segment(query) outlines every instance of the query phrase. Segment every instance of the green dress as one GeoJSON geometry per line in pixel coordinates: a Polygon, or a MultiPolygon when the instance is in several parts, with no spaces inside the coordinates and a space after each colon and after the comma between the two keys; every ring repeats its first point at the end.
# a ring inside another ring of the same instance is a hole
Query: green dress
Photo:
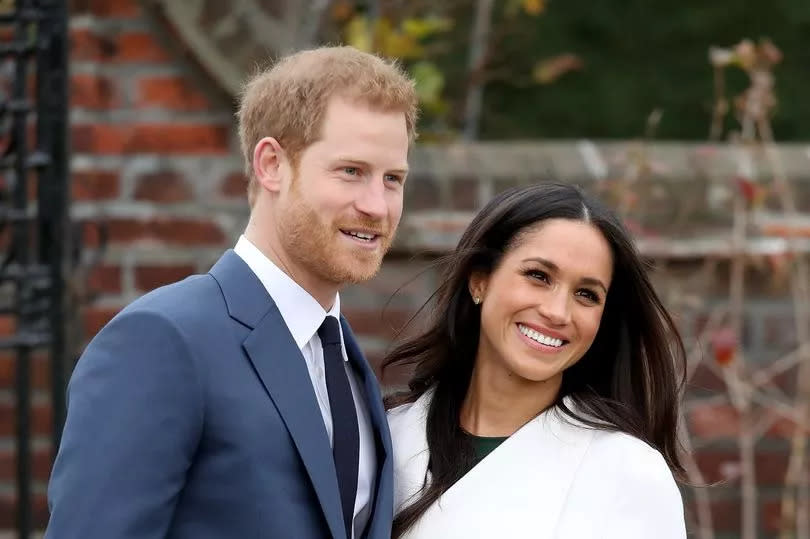
{"type": "Polygon", "coordinates": [[[472,441],[475,453],[475,458],[473,464],[475,466],[508,438],[509,437],[486,437],[478,436],[467,433],[467,435],[472,441]]]}

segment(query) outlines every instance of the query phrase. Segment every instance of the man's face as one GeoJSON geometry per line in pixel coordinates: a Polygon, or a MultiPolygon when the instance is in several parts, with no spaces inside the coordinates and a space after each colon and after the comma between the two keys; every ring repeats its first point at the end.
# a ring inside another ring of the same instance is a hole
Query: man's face
{"type": "Polygon", "coordinates": [[[327,107],[320,138],[301,153],[291,178],[282,188],[276,209],[280,243],[288,260],[294,264],[294,271],[306,273],[307,280],[313,279],[324,284],[339,285],[366,281],[375,275],[392,241],[401,217],[409,141],[404,114],[400,112],[382,112],[345,99],[333,98],[327,107]]]}

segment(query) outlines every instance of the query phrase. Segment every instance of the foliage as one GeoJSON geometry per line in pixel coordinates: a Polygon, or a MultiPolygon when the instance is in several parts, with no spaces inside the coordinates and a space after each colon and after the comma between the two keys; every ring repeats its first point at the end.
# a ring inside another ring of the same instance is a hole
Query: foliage
{"type": "MultiPolygon", "coordinates": [[[[423,124],[420,131],[429,138],[453,136],[452,132],[459,127],[460,114],[470,81],[487,81],[489,77],[486,64],[482,72],[457,72],[458,66],[467,65],[466,55],[469,48],[471,25],[467,18],[459,15],[472,9],[474,1],[446,2],[439,5],[416,2],[378,2],[379,12],[371,15],[365,2],[339,1],[333,7],[332,13],[341,30],[341,37],[344,42],[365,51],[371,51],[402,61],[414,77],[423,112],[423,124]],[[454,69],[446,69],[451,62],[454,69]],[[456,80],[448,85],[451,78],[456,80]]],[[[550,84],[568,72],[582,68],[582,61],[576,56],[569,53],[541,60],[523,69],[524,73],[509,73],[508,76],[529,78],[533,84],[544,85],[550,84]]],[[[536,17],[546,12],[548,0],[507,0],[499,6],[498,17],[504,28],[501,34],[509,34],[509,27],[522,19],[536,17]]]]}
{"type": "MultiPolygon", "coordinates": [[[[651,110],[662,109],[662,119],[656,135],[662,139],[701,140],[707,137],[707,123],[712,114],[712,73],[705,61],[707,47],[714,43],[734,43],[743,35],[776,39],[786,57],[776,70],[781,82],[773,123],[782,140],[810,139],[810,124],[802,119],[810,117],[810,102],[805,95],[810,83],[810,47],[806,38],[810,29],[810,11],[806,0],[732,3],[697,0],[626,0],[620,3],[568,0],[549,3],[542,17],[517,19],[512,26],[513,37],[502,44],[498,53],[519,70],[530,61],[525,56],[549,56],[565,50],[576,54],[588,68],[547,87],[530,86],[506,77],[496,80],[487,87],[481,136],[491,139],[516,138],[636,138],[651,110]]],[[[748,85],[744,72],[728,73],[728,92],[738,93],[748,85]]],[[[734,118],[728,116],[725,127],[731,126],[734,118]]]]}

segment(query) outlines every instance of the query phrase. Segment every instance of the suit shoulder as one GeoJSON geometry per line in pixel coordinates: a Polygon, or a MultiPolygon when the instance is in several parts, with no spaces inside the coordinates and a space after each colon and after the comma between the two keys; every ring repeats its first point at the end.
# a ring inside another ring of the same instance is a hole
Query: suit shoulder
{"type": "Polygon", "coordinates": [[[210,310],[214,304],[221,303],[224,307],[224,301],[218,283],[210,274],[191,275],[180,281],[157,288],[145,294],[131,303],[121,311],[121,315],[132,314],[138,312],[152,312],[161,314],[167,318],[178,322],[184,319],[210,316],[210,310]]]}

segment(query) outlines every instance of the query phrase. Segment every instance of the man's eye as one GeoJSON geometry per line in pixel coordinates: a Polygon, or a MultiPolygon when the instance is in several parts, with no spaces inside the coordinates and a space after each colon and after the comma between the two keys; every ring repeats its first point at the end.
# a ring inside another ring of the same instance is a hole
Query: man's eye
{"type": "Polygon", "coordinates": [[[391,182],[400,183],[402,182],[402,178],[400,176],[392,174],[387,174],[389,175],[385,175],[385,180],[391,182]]]}
{"type": "Polygon", "coordinates": [[[343,171],[350,175],[356,175],[358,172],[358,168],[356,167],[344,167],[343,171]]]}

